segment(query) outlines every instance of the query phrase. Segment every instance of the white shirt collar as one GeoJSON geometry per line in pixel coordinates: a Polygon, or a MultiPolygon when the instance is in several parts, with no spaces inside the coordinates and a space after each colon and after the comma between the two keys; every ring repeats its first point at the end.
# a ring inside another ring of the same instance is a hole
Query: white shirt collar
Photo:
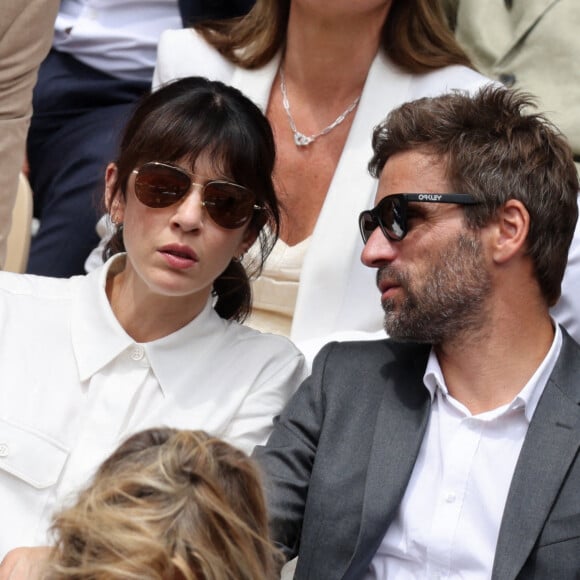
{"type": "MultiPolygon", "coordinates": [[[[77,292],[73,299],[71,329],[73,347],[81,380],[86,380],[106,366],[121,353],[137,344],[124,330],[114,315],[107,298],[105,288],[108,272],[117,260],[123,259],[123,254],[112,257],[101,267],[87,275],[78,286],[77,292]]],[[[196,364],[196,360],[206,360],[209,353],[223,337],[229,322],[221,319],[214,309],[210,298],[201,313],[184,327],[169,335],[151,342],[142,344],[151,367],[163,391],[167,393],[168,388],[188,387],[185,383],[192,380],[191,366],[196,364]]]]}
{"type": "MultiPolygon", "coordinates": [[[[527,421],[530,423],[544,389],[557,361],[562,345],[562,333],[558,323],[552,322],[555,329],[554,338],[551,347],[542,362],[527,383],[511,402],[506,407],[514,408],[523,406],[527,421]]],[[[433,402],[437,388],[444,395],[448,397],[449,393],[437,357],[433,349],[431,349],[423,380],[433,402]]]]}

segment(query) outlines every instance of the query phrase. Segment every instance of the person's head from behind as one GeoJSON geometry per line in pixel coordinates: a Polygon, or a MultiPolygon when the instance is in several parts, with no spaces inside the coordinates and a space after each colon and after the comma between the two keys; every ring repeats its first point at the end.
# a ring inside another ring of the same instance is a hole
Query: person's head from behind
{"type": "Polygon", "coordinates": [[[212,290],[219,297],[215,308],[222,317],[242,320],[250,309],[251,297],[247,273],[238,259],[258,237],[260,241],[260,256],[249,274],[259,271],[278,233],[279,211],[272,180],[275,157],[275,147],[270,126],[261,111],[236,89],[204,78],[190,77],[170,83],[142,99],[126,126],[116,161],[107,168],[106,208],[118,229],[105,251],[106,257],[121,251],[127,251],[129,264],[154,292],[177,296],[197,294],[203,302],[212,290]]]}
{"type": "Polygon", "coordinates": [[[258,473],[251,459],[230,445],[201,431],[188,431],[160,428],[143,431],[129,438],[102,464],[88,488],[81,493],[75,505],[64,510],[55,517],[52,529],[56,539],[48,575],[53,580],[88,578],[96,580],[131,578],[163,580],[248,580],[275,578],[278,570],[278,555],[269,540],[265,503],[258,473]]]}
{"type": "Polygon", "coordinates": [[[378,268],[378,284],[382,294],[386,329],[394,337],[438,343],[466,328],[474,328],[484,320],[486,305],[497,286],[497,273],[509,271],[507,265],[520,264],[524,273],[520,282],[535,288],[537,303],[546,308],[557,301],[577,218],[578,179],[570,148],[563,136],[544,116],[528,112],[534,100],[527,94],[489,86],[472,96],[458,92],[407,103],[392,112],[375,130],[373,138],[374,155],[369,165],[371,174],[380,178],[375,210],[361,213],[360,222],[365,247],[362,260],[369,266],[378,268]],[[423,261],[423,270],[419,272],[418,261],[411,269],[407,268],[411,250],[423,261]]]}

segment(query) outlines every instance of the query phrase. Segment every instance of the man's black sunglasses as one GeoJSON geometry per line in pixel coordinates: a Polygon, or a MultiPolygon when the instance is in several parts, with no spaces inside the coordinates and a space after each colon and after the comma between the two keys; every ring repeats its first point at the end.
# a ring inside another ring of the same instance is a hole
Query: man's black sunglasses
{"type": "Polygon", "coordinates": [[[409,202],[452,203],[466,205],[472,205],[480,203],[470,194],[452,193],[439,194],[435,193],[401,193],[384,197],[373,209],[363,211],[359,217],[359,226],[363,241],[365,245],[375,229],[379,227],[384,235],[391,241],[401,241],[407,233],[407,211],[409,202]]]}

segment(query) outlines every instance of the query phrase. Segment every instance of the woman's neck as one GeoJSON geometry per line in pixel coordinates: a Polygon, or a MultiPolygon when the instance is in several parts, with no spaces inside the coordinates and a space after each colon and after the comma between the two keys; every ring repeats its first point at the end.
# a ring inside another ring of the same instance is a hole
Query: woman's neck
{"type": "Polygon", "coordinates": [[[209,297],[209,290],[205,293],[199,292],[194,295],[180,296],[168,296],[156,293],[147,288],[138,275],[129,268],[109,275],[106,284],[106,291],[113,313],[125,331],[137,342],[146,343],[170,335],[186,325],[199,315],[205,306],[209,297]]]}
{"type": "Polygon", "coordinates": [[[299,3],[292,3],[290,12],[283,66],[288,82],[301,88],[310,95],[315,95],[317,99],[344,100],[360,94],[370,67],[380,47],[380,37],[382,26],[388,12],[388,4],[377,10],[351,14],[347,18],[341,15],[318,12],[314,13],[299,3]]]}

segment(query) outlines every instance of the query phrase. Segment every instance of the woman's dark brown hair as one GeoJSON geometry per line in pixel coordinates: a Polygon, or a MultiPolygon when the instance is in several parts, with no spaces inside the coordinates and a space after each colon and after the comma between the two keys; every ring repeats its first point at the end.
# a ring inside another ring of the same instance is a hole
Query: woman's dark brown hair
{"type": "MultiPolygon", "coordinates": [[[[134,169],[149,161],[173,162],[187,159],[193,172],[197,157],[203,153],[208,155],[220,173],[252,191],[263,211],[256,212],[248,226],[259,238],[260,254],[254,264],[244,261],[250,272],[238,261],[232,260],[226,269],[214,282],[214,293],[217,297],[215,309],[222,318],[243,321],[251,309],[251,289],[248,276],[258,274],[278,235],[280,215],[272,178],[275,159],[275,144],[269,123],[258,107],[236,89],[220,82],[198,77],[188,77],[170,83],[142,99],[125,127],[116,162],[117,176],[113,196],[126,196],[129,177],[134,169]]],[[[122,227],[118,229],[105,249],[105,259],[124,250],[122,227]]]]}

